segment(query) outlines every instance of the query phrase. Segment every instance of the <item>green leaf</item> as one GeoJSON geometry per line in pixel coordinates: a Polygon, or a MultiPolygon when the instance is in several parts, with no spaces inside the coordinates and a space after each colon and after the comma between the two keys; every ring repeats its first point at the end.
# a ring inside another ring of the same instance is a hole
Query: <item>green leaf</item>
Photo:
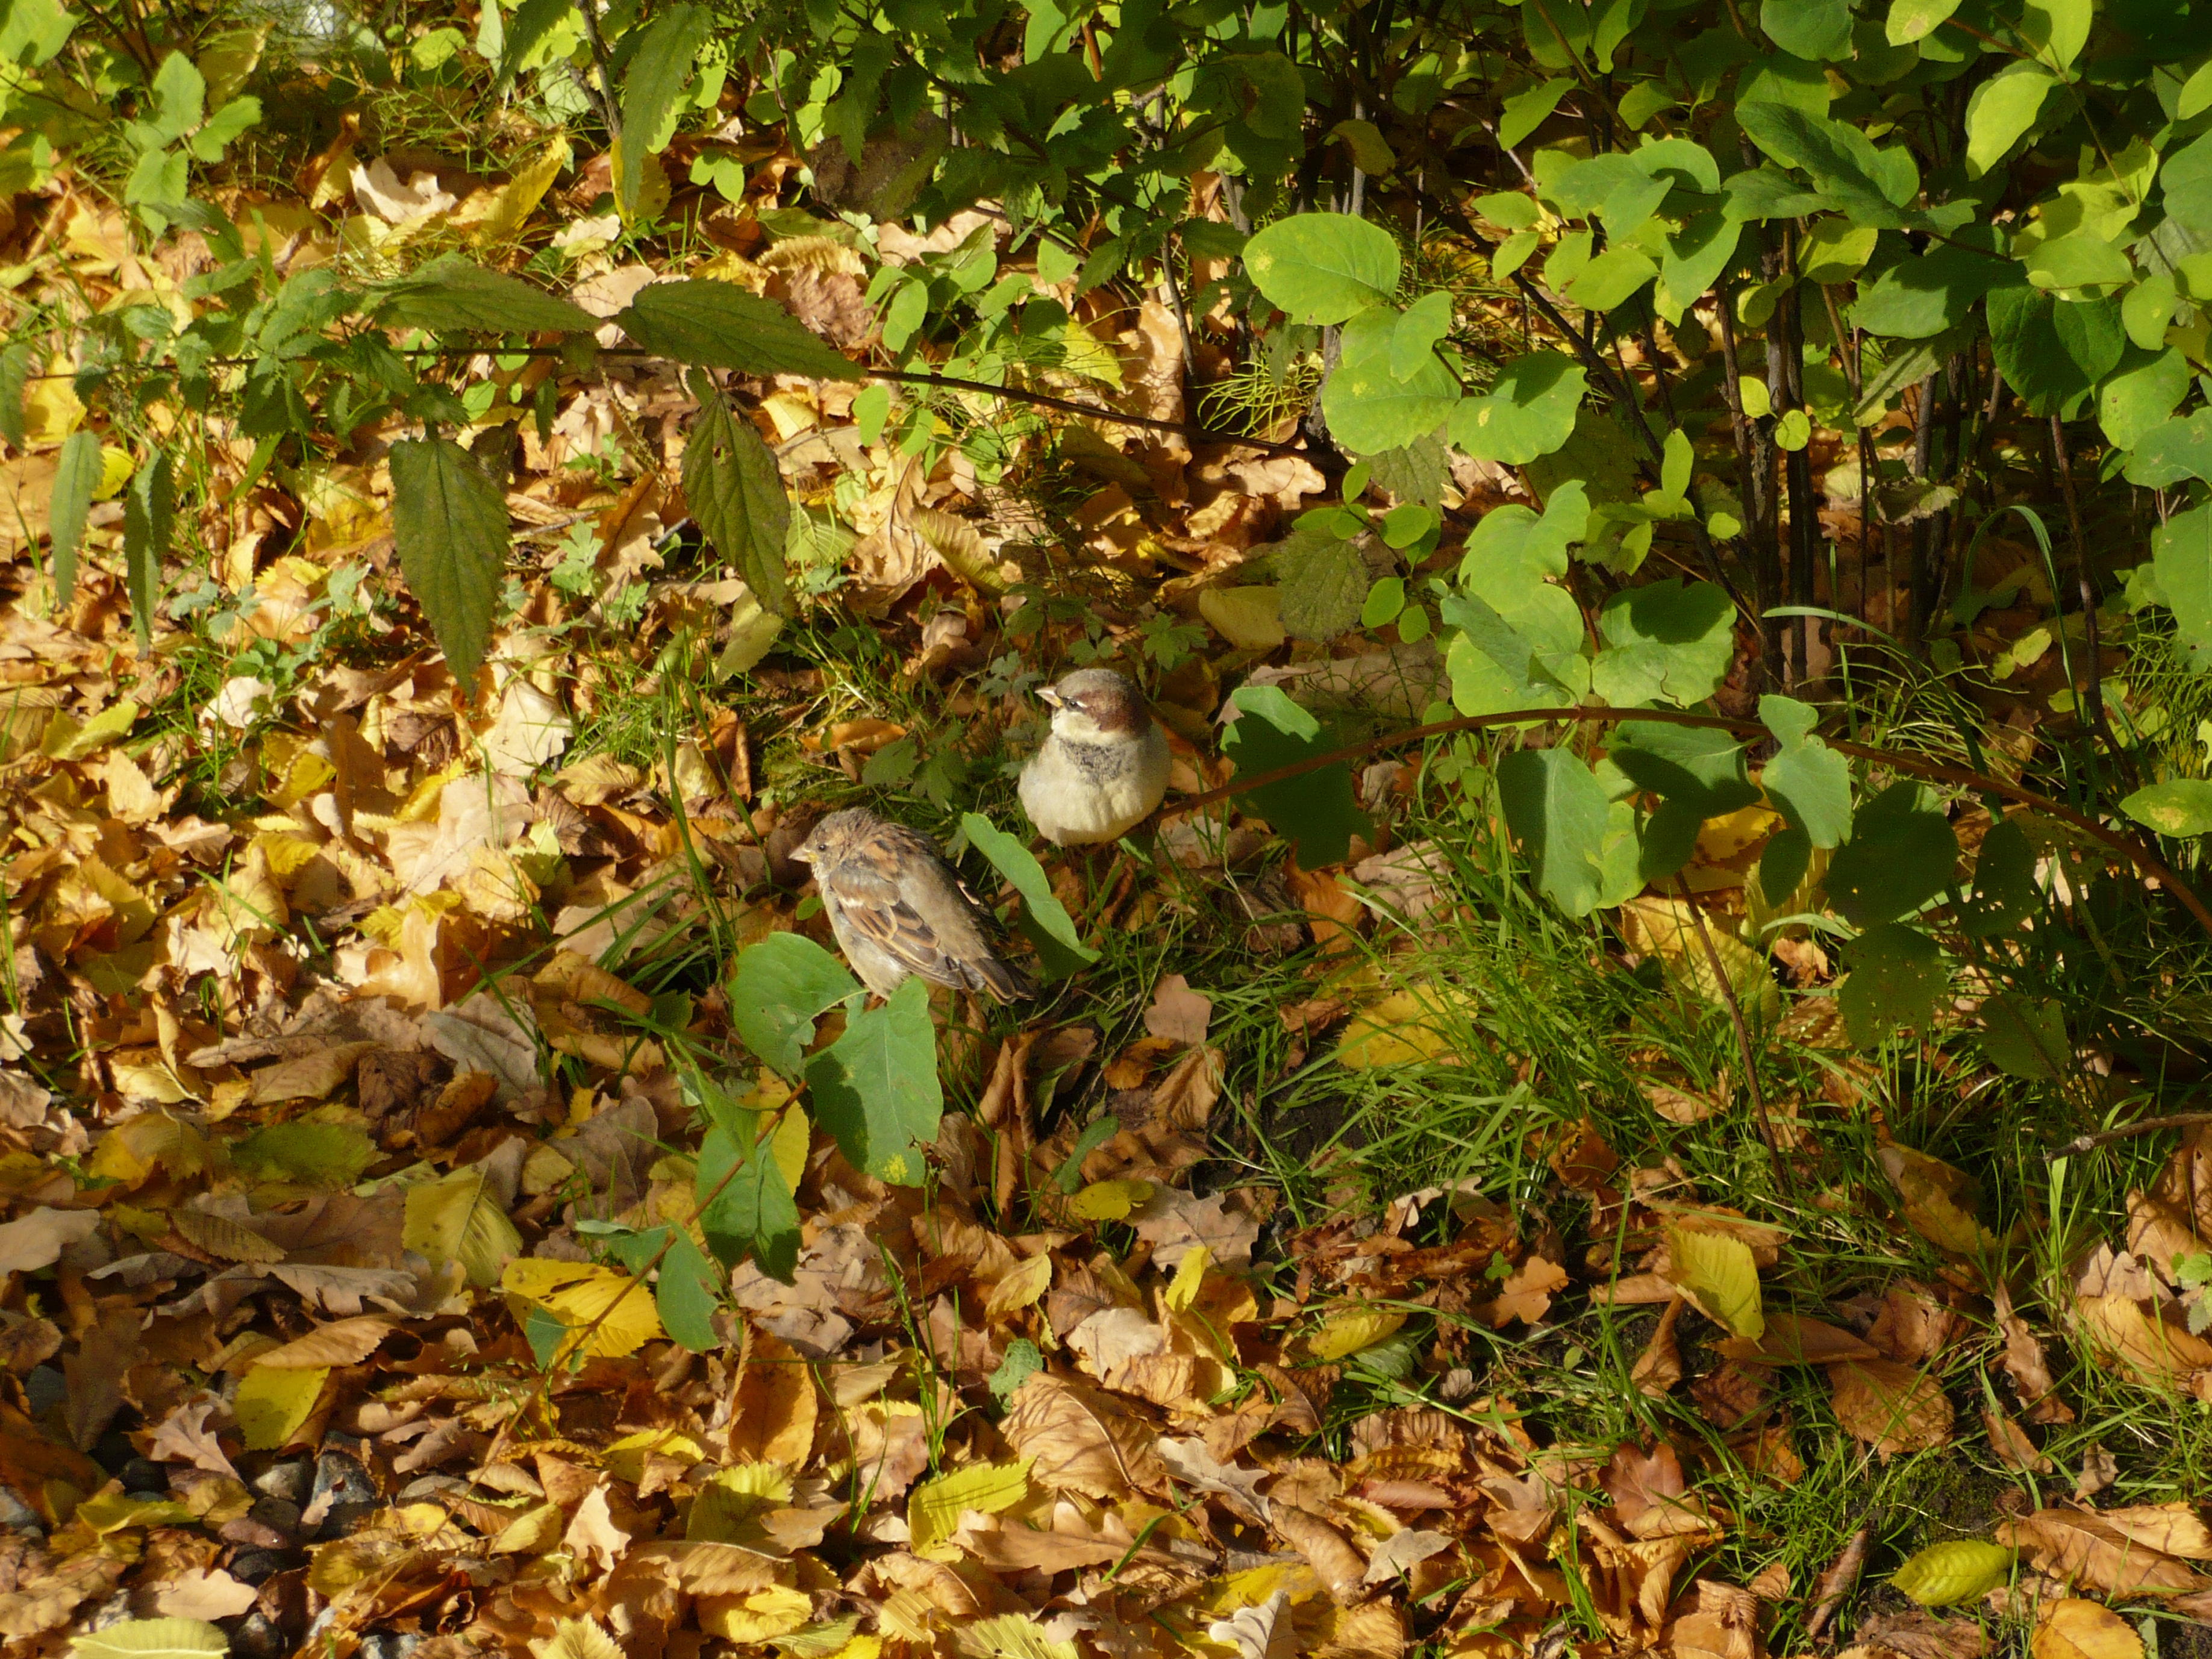
{"type": "Polygon", "coordinates": [[[1563,749],[1516,750],[1500,760],[1495,774],[1507,826],[1522,844],[1533,865],[1538,890],[1571,916],[1581,917],[1597,907],[1604,890],[1604,854],[1609,810],[1605,793],[1584,760],[1563,749]]]}
{"type": "MultiPolygon", "coordinates": [[[[771,1115],[738,1112],[733,1125],[713,1124],[702,1139],[696,1176],[697,1196],[715,1195],[700,1209],[697,1219],[708,1249],[725,1267],[733,1267],[749,1255],[763,1273],[787,1284],[793,1283],[801,1243],[799,1219],[794,1198],[763,1130],[773,1120],[771,1115]],[[752,1136],[750,1149],[742,1142],[752,1136]]],[[[901,990],[924,983],[913,978],[901,990]]]]}
{"type": "Polygon", "coordinates": [[[2099,235],[2082,232],[2044,240],[2025,255],[2024,263],[2031,283],[2040,289],[2069,290],[2087,289],[2115,289],[2135,280],[2136,270],[2125,252],[2099,235]]]}
{"type": "Polygon", "coordinates": [[[827,380],[857,380],[865,378],[856,367],[801,325],[785,307],[730,283],[704,278],[651,283],[613,320],[643,349],[687,364],[725,368],[757,376],[783,373],[827,380]]]}
{"type": "Polygon", "coordinates": [[[2192,778],[2178,778],[2161,781],[2135,791],[2119,802],[2122,811],[2162,836],[2185,840],[2212,832],[2212,781],[2192,778]]]}
{"type": "Polygon", "coordinates": [[[1354,544],[1323,532],[1295,533],[1273,550],[1270,562],[1279,583],[1279,612],[1285,630],[1293,637],[1324,642],[1357,627],[1369,580],[1367,566],[1354,544]]]}
{"type": "Polygon", "coordinates": [[[2128,358],[2097,387],[2098,419],[2107,438],[2118,447],[2130,448],[2166,420],[2189,392],[2190,373],[2186,360],[2179,349],[2170,348],[2154,353],[2131,347],[2128,358]]]}
{"type": "Polygon", "coordinates": [[[125,1620],[107,1626],[97,1632],[73,1636],[70,1648],[74,1659],[201,1659],[228,1652],[229,1639],[217,1626],[198,1620],[171,1617],[125,1620]]]}
{"type": "Polygon", "coordinates": [[[2039,58],[2063,75],[2079,55],[2087,40],[2093,19],[2092,0],[2027,0],[2020,33],[2033,47],[2039,58]]]}
{"type": "Polygon", "coordinates": [[[1803,279],[1819,284],[1836,285],[1854,277],[1873,255],[1880,236],[1877,227],[1856,224],[1846,217],[1837,216],[1822,218],[1801,244],[1800,264],[1803,279]]]}
{"type": "Polygon", "coordinates": [[[623,87],[617,199],[625,219],[635,213],[642,185],[646,156],[665,149],[674,133],[700,47],[712,36],[714,26],[712,12],[702,7],[680,3],[660,14],[646,30],[629,64],[623,87]]]}
{"type": "Polygon", "coordinates": [[[1577,413],[1587,385],[1583,368],[1559,352],[1540,350],[1522,355],[1501,371],[1489,394],[1463,400],[1450,412],[1449,434],[1453,444],[1474,459],[1521,465],[1559,449],[1573,433],[1577,413]]]}
{"type": "Polygon", "coordinates": [[[1255,234],[1244,251],[1246,272],[1264,297],[1298,324],[1343,323],[1369,306],[1391,302],[1398,286],[1401,262],[1396,241],[1382,228],[1349,215],[1308,213],[1281,219],[1255,234]]]}
{"type": "Polygon", "coordinates": [[[378,291],[373,309],[386,325],[439,332],[469,330],[497,334],[534,332],[592,332],[602,322],[580,307],[518,278],[487,269],[457,252],[438,257],[378,291]]]}
{"type": "Polygon", "coordinates": [[[1342,362],[1329,377],[1322,400],[1332,438],[1351,453],[1368,455],[1402,447],[1435,433],[1452,416],[1462,396],[1458,380],[1431,349],[1409,378],[1398,375],[1388,353],[1342,362]]]}
{"type": "Polygon", "coordinates": [[[1694,451],[1688,435],[1678,428],[1668,431],[1663,444],[1661,491],[1663,495],[1679,498],[1686,496],[1691,481],[1694,459],[1694,451]]]}
{"type": "Polygon", "coordinates": [[[1669,1224],[1665,1231],[1673,1282],[1709,1317],[1736,1336],[1756,1343],[1765,1330],[1755,1256],[1747,1243],[1730,1234],[1669,1224]]]}
{"type": "Polygon", "coordinates": [[[1726,674],[1733,654],[1735,610],[1725,592],[1713,583],[1670,578],[1616,592],[1601,608],[1597,623],[1607,647],[1600,652],[1591,667],[1591,686],[1610,703],[1631,704],[1664,700],[1684,708],[1711,696],[1726,674]]]}
{"type": "MultiPolygon", "coordinates": [[[[1243,797],[1275,830],[1291,842],[1299,866],[1312,871],[1344,861],[1352,836],[1372,836],[1373,824],[1357,805],[1350,769],[1340,763],[1253,791],[1243,797]]],[[[1229,725],[1223,739],[1223,752],[1235,762],[1237,775],[1248,777],[1298,762],[1336,747],[1310,714],[1300,708],[1279,687],[1243,686],[1231,699],[1239,717],[1229,725]]]]}
{"type": "Polygon", "coordinates": [[[1803,744],[1816,727],[1820,718],[1817,709],[1796,699],[1774,693],[1761,696],[1758,707],[1759,718],[1783,750],[1791,750],[1803,744]]]}
{"type": "Polygon", "coordinates": [[[2048,70],[2032,62],[2014,61],[1976,87],[1968,102],[1966,116],[1967,176],[1978,179],[1997,165],[2035,125],[2051,92],[2059,84],[2048,70]]]}
{"type": "Polygon", "coordinates": [[[2006,992],[1985,1000],[1980,1011],[1984,1024],[1982,1044],[1991,1062],[2009,1075],[2033,1081],[2056,1082],[2072,1068],[2072,1049],[2062,1011],[2055,999],[2030,1000],[2016,993],[2006,992]]]}
{"type": "Polygon", "coordinates": [[[2212,670],[2212,507],[2199,507],[2178,514],[2152,532],[2153,568],[2164,604],[2172,615],[2176,642],[2192,667],[2201,673],[2212,670]]]}
{"type": "Polygon", "coordinates": [[[1942,1607],[1977,1599],[2005,1583],[2011,1573],[2014,1551],[1995,1544],[1973,1540],[1954,1540],[1928,1546],[1900,1565],[1892,1576],[1890,1586],[1923,1607],[1942,1607]]]}
{"type": "Polygon", "coordinates": [[[2200,136],[2166,160],[2157,173],[2166,215],[2199,238],[2199,246],[2212,237],[2212,132],[2200,136]]]}
{"type": "Polygon", "coordinates": [[[1745,747],[1728,733],[1709,728],[1681,727],[1650,723],[1625,723],[1613,739],[1608,759],[1638,790],[1653,793],[1685,812],[1692,826],[1757,802],[1759,791],[1748,781],[1745,747]]]}
{"type": "MultiPolygon", "coordinates": [[[[656,1305],[663,1326],[669,1336],[693,1352],[708,1352],[720,1346],[713,1321],[720,1305],[720,1280],[714,1267],[686,1233],[678,1231],[657,1270],[656,1305]]],[[[775,1159],[763,1155],[759,1161],[772,1167],[775,1159]]],[[[795,1244],[798,1232],[794,1226],[788,1234],[795,1244]]],[[[744,1178],[734,1178],[732,1186],[744,1178]]]]}
{"type": "Polygon", "coordinates": [[[2137,434],[2125,461],[2124,475],[2129,482],[2146,488],[2166,489],[2189,478],[2212,478],[2212,408],[2200,408],[2186,416],[2169,416],[2137,434]]]}
{"type": "Polygon", "coordinates": [[[967,839],[1021,896],[1029,919],[1066,951],[1085,963],[1097,962],[1100,953],[1085,945],[1072,918],[1052,891],[1050,881],[1036,858],[1014,836],[1001,830],[982,814],[969,812],[963,815],[961,828],[967,839]]]}
{"type": "Polygon", "coordinates": [[[709,387],[701,387],[707,393],[681,459],[685,502],[714,549],[736,567],[765,611],[778,617],[789,617],[793,610],[783,566],[792,512],[775,459],[750,420],[734,420],[726,402],[709,387]]]}
{"type": "Polygon", "coordinates": [[[524,0],[507,22],[495,82],[495,89],[503,90],[514,79],[520,67],[575,7],[576,0],[524,0]]]}
{"type": "Polygon", "coordinates": [[[2008,385],[2021,397],[2033,415],[2070,416],[2096,383],[2118,364],[2127,344],[2118,304],[2109,299],[2068,302],[2027,287],[2008,287],[1991,291],[1986,302],[1993,354],[2008,385]]]}
{"type": "Polygon", "coordinates": [[[151,84],[157,112],[151,125],[163,143],[180,141],[204,119],[205,82],[198,68],[181,52],[171,51],[161,64],[151,84]]]}
{"type": "Polygon", "coordinates": [[[836,957],[799,933],[779,932],[740,951],[727,981],[732,1022],[740,1039],[757,1057],[786,1077],[797,1076],[804,1066],[805,1048],[814,1038],[816,1020],[830,1008],[860,994],[862,988],[836,957]]]}
{"type": "Polygon", "coordinates": [[[895,1185],[920,1186],[925,1168],[921,1149],[937,1139],[943,1103],[937,1071],[934,1029],[930,1018],[927,983],[917,975],[906,980],[882,1006],[850,1016],[844,1034],[808,1061],[807,1076],[817,1123],[833,1134],[853,1166],[895,1185]]]}
{"type": "Polygon", "coordinates": [[[1896,922],[1885,922],[1866,931],[1850,948],[1850,969],[1837,994],[1850,1041],[1859,1047],[1874,1047],[1905,1026],[1925,1030],[1949,982],[1949,972],[1937,943],[1924,933],[1896,922]]]}
{"type": "Polygon", "coordinates": [[[18,450],[27,447],[24,397],[30,371],[33,347],[28,340],[19,340],[0,351],[0,436],[18,450]]]}
{"type": "Polygon", "coordinates": [[[1960,931],[1972,937],[1986,938],[2013,930],[2023,921],[2041,913],[2045,900],[2036,878],[2037,854],[2026,833],[2019,823],[2008,818],[1995,823],[1985,836],[1976,856],[1972,898],[1957,910],[1960,931]]]}
{"type": "Polygon", "coordinates": [[[1711,210],[1688,216],[1680,230],[1668,239],[1654,298],[1662,314],[1678,319],[1711,287],[1735,254],[1742,234],[1742,225],[1718,210],[1711,210]]]}
{"type": "Polygon", "coordinates": [[[1552,115],[1564,94],[1575,84],[1571,77],[1556,76],[1504,100],[1497,135],[1498,143],[1507,149],[1516,148],[1552,115]]]}
{"type": "Polygon", "coordinates": [[[1630,246],[1613,246],[1596,255],[1565,286],[1564,295],[1573,305],[1595,313],[1609,312],[1621,305],[1658,275],[1659,264],[1642,251],[1630,246]]]}
{"type": "Polygon", "coordinates": [[[1930,339],[1964,320],[1973,304],[1998,284],[2019,282],[2018,268],[2000,257],[1946,244],[1897,262],[1869,285],[1863,285],[1850,313],[1850,320],[1870,333],[1905,339],[1930,339]]]}
{"type": "Polygon", "coordinates": [[[168,552],[173,530],[173,474],[169,454],[159,450],[133,474],[125,495],[125,547],[126,580],[141,650],[150,651],[152,626],[161,587],[161,567],[168,552]]]}
{"type": "Polygon", "coordinates": [[[1760,781],[1772,802],[1792,826],[1805,835],[1813,848],[1834,848],[1850,833],[1852,819],[1850,772],[1844,757],[1814,739],[1784,750],[1766,765],[1760,781]]]}
{"type": "Polygon", "coordinates": [[[83,533],[92,501],[103,479],[103,459],[99,438],[89,430],[80,429],[64,441],[58,458],[49,507],[52,574],[58,605],[68,605],[72,595],[83,533]]]}
{"type": "Polygon", "coordinates": [[[352,1124],[303,1121],[261,1127],[234,1145],[233,1160],[246,1173],[258,1179],[334,1190],[351,1185],[378,1157],[376,1146],[364,1130],[352,1124]]]}
{"type": "Polygon", "coordinates": [[[455,678],[465,690],[472,690],[489,637],[511,540],[504,492],[458,444],[441,437],[401,441],[390,450],[394,543],[408,586],[429,622],[455,678]]]}
{"type": "Polygon", "coordinates": [[[1932,33],[1956,11],[1961,0],[1893,0],[1886,24],[1885,37],[1889,45],[1900,46],[1921,40],[1932,33]]]}
{"type": "Polygon", "coordinates": [[[1396,620],[1404,611],[1406,605],[1405,584],[1402,578],[1392,576],[1380,579],[1374,583],[1363,604],[1358,620],[1361,627],[1372,629],[1383,627],[1396,620]]]}
{"type": "Polygon", "coordinates": [[[1859,810],[1852,839],[1834,856],[1825,880],[1826,891],[1836,909],[1861,928],[1911,915],[1953,884],[1959,849],[1955,834],[1944,814],[1923,802],[1920,785],[1900,781],[1859,810]]]}
{"type": "Polygon", "coordinates": [[[1759,15],[1760,27],[1782,49],[1802,59],[1820,62],[1848,55],[1853,20],[1849,0],[1762,0],[1759,15]]]}
{"type": "Polygon", "coordinates": [[[2172,324],[2179,296],[2171,278],[2159,272],[2144,276],[2122,299],[2122,320],[2131,342],[2145,351],[2156,352],[2165,349],[2166,332],[2172,324]]]}

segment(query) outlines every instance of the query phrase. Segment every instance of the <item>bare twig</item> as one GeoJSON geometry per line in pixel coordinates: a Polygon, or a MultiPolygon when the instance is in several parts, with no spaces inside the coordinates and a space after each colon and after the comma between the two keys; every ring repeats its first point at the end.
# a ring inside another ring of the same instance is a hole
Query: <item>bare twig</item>
{"type": "Polygon", "coordinates": [[[2047,1160],[2087,1152],[2099,1146],[2168,1129],[2192,1127],[2212,1123],[2212,1112],[2201,1111],[2174,1114],[2141,1119],[2108,1129],[2081,1135],[2046,1153],[2047,1160]]]}

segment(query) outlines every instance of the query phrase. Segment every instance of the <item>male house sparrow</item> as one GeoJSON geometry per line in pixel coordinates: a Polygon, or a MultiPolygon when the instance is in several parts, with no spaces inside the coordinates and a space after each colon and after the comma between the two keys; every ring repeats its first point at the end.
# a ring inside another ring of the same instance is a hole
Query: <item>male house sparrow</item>
{"type": "Polygon", "coordinates": [[[1019,798],[1031,821],[1046,838],[1059,846],[1113,842],[1152,814],[1164,796],[1171,760],[1165,732],[1154,720],[1139,688],[1110,669],[1079,670],[1037,694],[1054,708],[1049,735],[1020,774],[1019,798]]]}
{"type": "Polygon", "coordinates": [[[1001,1002],[1035,994],[1026,976],[996,953],[979,907],[929,837],[908,827],[881,819],[865,810],[852,808],[824,817],[791,857],[811,866],[834,935],[853,969],[871,991],[887,998],[912,974],[957,990],[988,991],[1001,1002]]]}

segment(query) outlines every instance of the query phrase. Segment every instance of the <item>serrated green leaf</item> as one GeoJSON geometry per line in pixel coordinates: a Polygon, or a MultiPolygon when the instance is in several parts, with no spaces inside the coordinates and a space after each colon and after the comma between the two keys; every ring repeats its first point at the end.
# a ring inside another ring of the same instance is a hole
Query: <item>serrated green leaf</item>
{"type": "Polygon", "coordinates": [[[1671,1265],[1667,1276],[1706,1316],[1739,1338],[1757,1342],[1765,1330],[1756,1262],[1749,1244],[1731,1235],[1669,1225],[1665,1232],[1671,1265]]]}
{"type": "Polygon", "coordinates": [[[67,605],[71,599],[83,533],[92,501],[102,480],[103,463],[100,441],[92,431],[80,430],[70,434],[59,451],[49,506],[52,569],[58,605],[67,605]]]}
{"type": "Polygon", "coordinates": [[[1370,306],[1389,303],[1396,292],[1401,260],[1395,240],[1382,228],[1351,215],[1310,213],[1284,218],[1256,233],[1243,250],[1246,272],[1262,295],[1298,323],[1341,324],[1370,306]]]}
{"type": "Polygon", "coordinates": [[[390,452],[394,542],[408,586],[428,621],[457,681],[465,690],[472,690],[489,641],[511,540],[504,492],[457,443],[439,437],[398,442],[390,452]]]}
{"type": "Polygon", "coordinates": [[[765,612],[785,618],[792,615],[793,606],[783,565],[792,512],[775,458],[749,420],[736,420],[720,396],[709,392],[687,441],[681,462],[685,501],[714,549],[738,568],[765,612]]]}
{"type": "Polygon", "coordinates": [[[1874,1047],[1905,1026],[1925,1030],[1950,981],[1939,945],[1926,933],[1899,923],[1885,922],[1868,930],[1849,949],[1849,971],[1837,994],[1850,1042],[1861,1047],[1874,1047]]]}
{"type": "Polygon", "coordinates": [[[865,377],[853,363],[805,328],[785,307],[727,283],[702,279],[655,283],[643,289],[614,320],[640,347],[683,363],[728,369],[757,376],[782,373],[826,380],[857,380],[865,377]]]}
{"type": "Polygon", "coordinates": [[[755,1055],[786,1077],[796,1077],[805,1065],[805,1048],[814,1038],[816,1020],[830,1008],[860,994],[862,988],[836,957],[800,934],[781,931],[740,951],[728,981],[732,1022],[742,1041],[755,1055]]]}
{"type": "Polygon", "coordinates": [[[943,1109],[927,983],[917,976],[906,980],[883,1006],[851,1016],[842,1036],[808,1061],[807,1075],[816,1122],[832,1134],[854,1166],[895,1185],[920,1185],[924,1175],[921,1147],[935,1142],[943,1109]]]}
{"type": "Polygon", "coordinates": [[[1538,890],[1571,916],[1584,916],[1598,906],[1604,891],[1604,857],[1609,816],[1607,797],[1586,762],[1565,750],[1518,750],[1504,757],[1496,769],[1496,780],[1506,823],[1531,861],[1538,890]]]}
{"type": "Polygon", "coordinates": [[[375,313],[389,325],[419,328],[428,331],[471,331],[500,334],[547,332],[593,332],[602,321],[573,304],[518,278],[490,270],[460,254],[448,253],[430,261],[380,290],[374,302],[375,313]]]}
{"type": "Polygon", "coordinates": [[[1085,945],[1073,920],[1052,891],[1050,880],[1033,854],[1013,836],[998,829],[984,815],[970,812],[963,816],[962,827],[964,836],[1020,894],[1029,918],[1061,948],[1085,963],[1097,961],[1101,953],[1085,945]]]}
{"type": "Polygon", "coordinates": [[[133,474],[125,497],[125,546],[126,581],[141,651],[150,651],[153,618],[161,588],[161,567],[168,552],[173,530],[173,471],[169,454],[160,450],[133,474]]]}
{"type": "Polygon", "coordinates": [[[1369,580],[1366,564],[1354,544],[1322,531],[1297,532],[1275,546],[1268,556],[1279,585],[1279,615],[1285,631],[1294,638],[1321,641],[1334,638],[1357,626],[1369,580]]]}
{"type": "Polygon", "coordinates": [[[1978,1598],[2005,1583],[2011,1572],[2014,1551],[1982,1540],[1954,1540],[1928,1546],[1900,1565],[1892,1576],[1890,1586],[1923,1607],[1944,1607],[1978,1598]]]}
{"type": "Polygon", "coordinates": [[[575,7],[576,0],[525,0],[507,21],[494,85],[502,91],[512,81],[522,64],[575,7]]]}
{"type": "Polygon", "coordinates": [[[699,50],[714,32],[714,15],[704,7],[680,3],[660,14],[646,30],[629,63],[623,86],[620,169],[617,183],[617,199],[625,219],[635,213],[640,198],[646,156],[665,150],[672,137],[699,50]]]}

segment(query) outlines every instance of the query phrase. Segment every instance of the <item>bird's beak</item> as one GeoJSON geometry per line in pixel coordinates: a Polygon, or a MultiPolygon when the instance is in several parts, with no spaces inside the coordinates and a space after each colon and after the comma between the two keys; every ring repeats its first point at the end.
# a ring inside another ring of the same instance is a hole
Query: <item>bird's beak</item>
{"type": "Polygon", "coordinates": [[[807,847],[803,845],[791,851],[789,857],[794,862],[811,865],[813,860],[812,851],[807,847]]]}
{"type": "Polygon", "coordinates": [[[1040,687],[1036,693],[1039,699],[1049,706],[1056,708],[1061,706],[1061,698],[1056,690],[1050,687],[1040,687]]]}

